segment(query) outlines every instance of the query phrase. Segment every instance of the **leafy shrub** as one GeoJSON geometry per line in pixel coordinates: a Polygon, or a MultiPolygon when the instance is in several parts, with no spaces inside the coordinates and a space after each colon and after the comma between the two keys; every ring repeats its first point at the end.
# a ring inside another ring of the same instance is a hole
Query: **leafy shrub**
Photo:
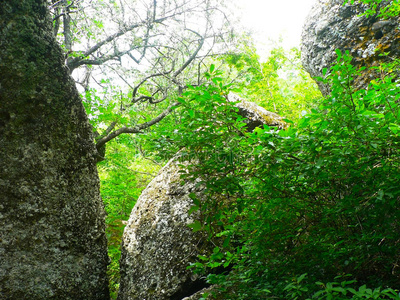
{"type": "MultiPolygon", "coordinates": [[[[211,78],[211,84],[192,89],[185,94],[186,114],[185,129],[177,130],[177,135],[184,136],[182,147],[186,147],[187,152],[202,158],[191,170],[191,177],[202,177],[208,189],[208,198],[196,204],[203,213],[203,226],[212,237],[225,239],[224,247],[218,249],[218,253],[200,261],[201,269],[231,267],[231,273],[208,276],[208,282],[218,284],[225,293],[224,299],[267,299],[272,295],[286,299],[281,292],[291,290],[293,297],[300,297],[300,292],[317,293],[318,289],[314,282],[330,282],[338,275],[351,273],[362,286],[399,286],[398,265],[400,250],[399,168],[400,116],[399,103],[400,94],[395,78],[388,76],[374,79],[366,90],[353,90],[352,83],[358,72],[351,64],[351,56],[338,53],[338,62],[324,80],[332,85],[332,94],[319,103],[319,107],[301,119],[298,127],[280,131],[265,126],[250,133],[243,132],[244,124],[224,97],[229,90],[220,79],[211,78]],[[305,271],[309,274],[307,290],[295,290],[296,285],[289,286],[284,282],[305,271]],[[230,160],[221,160],[221,153],[230,156],[230,160]],[[199,110],[202,117],[197,118],[199,110]]],[[[329,298],[329,293],[340,293],[339,287],[332,283],[324,285],[324,290],[315,296],[329,298]]],[[[371,294],[388,297],[390,290],[377,288],[371,294]]],[[[364,299],[370,290],[364,288],[352,297],[364,299]]]]}

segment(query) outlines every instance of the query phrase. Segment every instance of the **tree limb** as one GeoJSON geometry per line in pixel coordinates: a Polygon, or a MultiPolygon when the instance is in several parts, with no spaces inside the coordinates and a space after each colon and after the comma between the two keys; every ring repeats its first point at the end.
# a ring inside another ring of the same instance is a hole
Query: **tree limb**
{"type": "Polygon", "coordinates": [[[152,74],[146,77],[138,84],[137,84],[133,90],[132,95],[132,103],[135,103],[141,100],[141,97],[137,98],[135,98],[138,90],[142,84],[143,84],[148,80],[152,78],[157,77],[164,76],[169,74],[173,71],[174,65],[174,61],[173,64],[170,70],[163,72],[152,74]]]}
{"type": "Polygon", "coordinates": [[[134,127],[127,127],[125,126],[116,130],[97,140],[96,144],[96,148],[99,150],[102,147],[108,142],[120,135],[124,133],[142,133],[142,129],[146,129],[159,122],[163,119],[173,111],[175,107],[179,106],[180,104],[179,102],[175,102],[155,118],[147,122],[141,124],[134,127]]]}
{"type": "Polygon", "coordinates": [[[184,64],[173,74],[173,78],[176,78],[196,57],[199,52],[203,46],[204,45],[205,37],[194,31],[189,29],[185,29],[194,33],[200,37],[200,41],[198,46],[196,49],[184,64]]]}

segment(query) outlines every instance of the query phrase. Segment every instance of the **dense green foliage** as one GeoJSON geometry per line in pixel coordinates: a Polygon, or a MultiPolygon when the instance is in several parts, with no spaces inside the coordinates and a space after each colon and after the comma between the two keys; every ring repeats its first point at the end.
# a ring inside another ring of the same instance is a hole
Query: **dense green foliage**
{"type": "MultiPolygon", "coordinates": [[[[99,132],[107,132],[110,125],[119,128],[152,120],[175,101],[179,103],[163,120],[133,136],[122,135],[107,144],[107,160],[99,164],[103,197],[108,215],[107,226],[111,263],[109,268],[112,296],[117,295],[120,244],[124,223],[141,192],[162,165],[179,150],[185,149],[186,159],[197,158],[185,179],[201,177],[207,188],[207,199],[194,199],[195,206],[191,209],[202,211],[202,220],[191,225],[194,230],[206,230],[217,246],[210,257],[201,256],[190,268],[207,276],[208,283],[219,285],[215,293],[208,296],[220,299],[400,299],[392,288],[400,287],[398,259],[400,254],[399,166],[400,112],[398,103],[400,95],[395,76],[383,76],[372,81],[367,89],[355,90],[351,84],[359,72],[351,64],[351,58],[338,52],[338,61],[327,78],[319,78],[332,86],[332,94],[323,100],[315,84],[300,67],[300,52],[296,49],[287,51],[279,47],[273,50],[266,62],[261,62],[248,39],[235,51],[215,58],[207,74],[198,74],[200,81],[188,73],[184,88],[172,93],[163,103],[132,102],[133,92],[124,92],[105,79],[101,94],[93,88],[85,90],[85,105],[94,127],[99,132]],[[285,117],[292,126],[284,131],[266,127],[248,133],[233,103],[226,100],[231,91],[285,117]]],[[[398,0],[380,10],[385,17],[398,13],[398,0]]],[[[372,8],[366,14],[374,14],[382,1],[362,0],[372,8]]],[[[140,85],[140,95],[152,96],[151,88],[140,85]]],[[[209,63],[202,60],[202,69],[209,63]]]]}
{"type": "Polygon", "coordinates": [[[110,287],[111,297],[115,300],[119,286],[119,262],[121,251],[120,247],[123,230],[137,199],[142,191],[156,174],[160,167],[157,163],[144,158],[135,140],[130,136],[125,135],[118,138],[109,143],[107,149],[107,160],[102,162],[98,165],[99,175],[101,183],[101,192],[107,214],[106,225],[106,230],[108,241],[108,250],[111,262],[108,268],[108,272],[110,283],[110,287]]]}
{"type": "MultiPolygon", "coordinates": [[[[297,127],[279,131],[267,127],[245,134],[240,117],[234,115],[234,106],[224,98],[230,87],[223,85],[220,75],[211,75],[211,84],[188,90],[180,101],[185,104],[183,127],[175,131],[175,142],[186,148],[189,157],[201,158],[191,171],[193,178],[202,177],[209,193],[208,199],[195,199],[196,209],[202,210],[204,218],[202,225],[212,238],[223,239],[223,247],[217,247],[210,257],[201,257],[196,266],[198,271],[230,266],[233,270],[229,274],[208,275],[209,283],[217,283],[223,292],[221,299],[246,299],[276,297],[283,299],[305,299],[312,296],[319,299],[334,299],[327,296],[334,283],[319,286],[325,288],[321,292],[315,282],[333,282],[339,275],[352,274],[352,280],[343,280],[342,287],[353,284],[346,289],[333,289],[345,299],[352,299],[344,293],[352,294],[354,299],[369,299],[366,294],[360,297],[355,294],[354,284],[373,286],[394,287],[400,286],[398,271],[400,217],[399,202],[399,124],[400,112],[398,102],[400,95],[395,79],[389,76],[373,80],[367,90],[353,90],[352,81],[358,71],[350,63],[352,57],[338,53],[338,64],[332,68],[333,73],[324,80],[332,85],[332,94],[319,103],[318,107],[301,119],[297,127]]],[[[374,299],[397,298],[393,291],[382,288],[374,299]]],[[[200,223],[193,227],[200,230],[200,223]]]]}
{"type": "MultiPolygon", "coordinates": [[[[128,218],[133,206],[140,194],[159,168],[180,149],[194,142],[209,146],[209,152],[218,145],[218,150],[230,137],[233,129],[231,125],[236,123],[236,116],[230,116],[231,103],[228,108],[223,106],[215,110],[214,103],[206,98],[199,102],[185,100],[196,91],[202,91],[205,86],[189,87],[179,99],[180,105],[160,123],[136,136],[121,135],[107,145],[106,160],[99,164],[99,173],[101,181],[101,190],[107,213],[107,232],[109,239],[109,254],[112,262],[109,267],[110,289],[114,298],[118,290],[119,274],[120,243],[125,222],[128,218]],[[225,127],[216,126],[216,137],[197,129],[212,126],[213,122],[223,122],[225,127]],[[198,133],[193,138],[193,131],[198,133]],[[213,140],[206,141],[209,137],[213,140]]],[[[218,88],[207,93],[216,93],[218,97],[213,96],[216,101],[226,101],[219,93],[225,94],[232,88],[239,94],[257,102],[273,111],[284,112],[286,106],[289,117],[297,121],[302,111],[312,107],[314,98],[321,97],[316,86],[300,67],[298,51],[294,49],[290,53],[297,53],[291,62],[284,55],[291,55],[280,48],[274,50],[266,63],[260,63],[254,49],[246,49],[242,57],[235,54],[226,55],[217,61],[224,74],[214,66],[212,72],[201,75],[218,88]],[[290,83],[278,75],[279,70],[290,79],[290,83]],[[220,86],[223,81],[232,82],[228,87],[220,86]],[[243,81],[242,77],[243,73],[249,74],[243,81]],[[264,71],[255,68],[261,65],[264,71]]],[[[93,126],[97,130],[112,121],[122,124],[126,121],[126,117],[114,113],[118,110],[117,102],[125,100],[126,96],[120,93],[116,87],[111,87],[102,93],[93,89],[86,91],[84,103],[93,126]]],[[[138,104],[138,108],[129,110],[130,117],[150,118],[165,106],[158,104],[158,106],[146,104],[138,104]]]]}
{"type": "Polygon", "coordinates": [[[224,74],[213,66],[205,75],[209,83],[187,89],[178,100],[181,105],[161,124],[137,138],[118,138],[109,149],[108,160],[99,167],[103,185],[102,191],[109,217],[110,254],[114,258],[109,270],[115,292],[118,286],[119,241],[123,227],[121,220],[126,220],[133,205],[147,181],[140,182],[134,170],[154,173],[155,169],[148,170],[136,149],[143,147],[153,151],[156,159],[163,161],[184,147],[188,158],[201,158],[192,168],[190,176],[203,178],[208,190],[209,199],[194,199],[196,204],[193,210],[201,210],[205,219],[192,225],[195,230],[208,230],[211,239],[220,245],[210,257],[203,257],[193,266],[196,272],[220,270],[221,266],[233,270],[229,273],[208,275],[208,281],[219,285],[218,299],[247,299],[276,297],[282,299],[398,299],[393,290],[386,288],[399,286],[397,264],[399,236],[398,183],[399,126],[398,87],[391,76],[374,79],[367,90],[352,90],[352,79],[359,71],[350,65],[351,57],[339,55],[339,59],[330,76],[323,79],[333,85],[331,96],[316,103],[314,108],[289,129],[278,131],[268,127],[247,133],[242,119],[235,112],[234,103],[228,102],[226,96],[235,86],[226,82],[224,74]]]}
{"type": "Polygon", "coordinates": [[[223,56],[221,60],[230,77],[235,76],[238,87],[236,92],[249,101],[253,101],[265,108],[297,123],[302,114],[311,109],[315,102],[321,95],[314,82],[309,76],[307,72],[302,68],[299,49],[295,48],[288,50],[279,45],[272,49],[265,62],[261,61],[255,50],[251,45],[251,40],[246,39],[239,52],[223,56]]]}

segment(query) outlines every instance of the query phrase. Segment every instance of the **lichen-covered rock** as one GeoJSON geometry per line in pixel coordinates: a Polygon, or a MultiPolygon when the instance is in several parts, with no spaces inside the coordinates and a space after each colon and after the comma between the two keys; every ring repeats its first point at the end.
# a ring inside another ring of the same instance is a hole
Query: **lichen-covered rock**
{"type": "Polygon", "coordinates": [[[47,12],[47,0],[9,0],[1,4],[0,13],[0,299],[37,300],[41,299],[74,300],[105,300],[109,298],[106,270],[108,261],[104,219],[105,215],[99,191],[99,183],[95,161],[96,150],[93,141],[92,131],[74,83],[64,68],[61,50],[52,36],[52,23],[47,12]]]}
{"type": "MultiPolygon", "coordinates": [[[[393,57],[399,57],[400,51],[400,42],[399,17],[394,18],[387,20],[380,19],[376,16],[367,17],[359,15],[365,11],[365,5],[361,4],[348,5],[343,6],[343,0],[317,0],[310,13],[304,25],[302,36],[302,62],[305,69],[314,77],[322,76],[322,71],[325,67],[329,69],[332,64],[336,62],[337,55],[335,50],[339,49],[344,53],[347,49],[353,57],[353,64],[358,67],[366,66],[367,68],[360,77],[356,79],[356,87],[361,88],[365,88],[369,82],[376,75],[368,67],[380,65],[379,63],[392,60],[393,57]],[[388,53],[389,55],[381,56],[382,53],[388,53]]],[[[329,86],[318,83],[321,90],[324,95],[329,94],[329,86]]],[[[385,0],[380,4],[385,6],[385,0]]]]}
{"type": "Polygon", "coordinates": [[[244,121],[247,125],[247,129],[250,133],[257,127],[262,127],[264,124],[269,126],[276,127],[283,129],[287,127],[287,124],[284,122],[282,117],[277,114],[270,112],[254,103],[245,100],[234,93],[230,93],[228,96],[228,100],[234,102],[239,102],[234,105],[240,109],[237,113],[247,119],[244,121]]]}
{"type": "Polygon", "coordinates": [[[186,268],[197,256],[210,248],[206,241],[206,237],[200,232],[195,233],[187,226],[194,221],[196,214],[189,215],[189,210],[193,204],[189,194],[194,193],[201,197],[203,187],[197,186],[197,182],[188,182],[182,186],[180,177],[182,169],[178,158],[174,158],[163,167],[159,173],[142,193],[134,207],[123,235],[121,259],[121,279],[118,299],[122,300],[133,299],[149,300],[170,299],[181,299],[185,296],[188,296],[204,287],[204,282],[195,276],[186,268]]]}
{"type": "MultiPolygon", "coordinates": [[[[120,266],[121,278],[118,300],[169,300],[176,299],[180,300],[185,297],[194,297],[188,299],[198,299],[202,293],[197,292],[205,288],[205,282],[186,269],[188,265],[196,260],[199,254],[207,255],[211,253],[215,245],[207,240],[203,232],[194,232],[187,226],[200,217],[195,213],[189,215],[189,209],[193,206],[193,202],[189,195],[194,192],[198,199],[204,199],[204,187],[196,182],[187,182],[182,186],[181,174],[188,163],[179,155],[167,163],[142,193],[133,209],[123,235],[120,266]]],[[[231,94],[231,101],[242,101],[238,104],[242,111],[242,116],[249,118],[248,126],[251,130],[258,126],[264,125],[285,127],[285,124],[278,115],[271,113],[256,105],[231,94]]]]}

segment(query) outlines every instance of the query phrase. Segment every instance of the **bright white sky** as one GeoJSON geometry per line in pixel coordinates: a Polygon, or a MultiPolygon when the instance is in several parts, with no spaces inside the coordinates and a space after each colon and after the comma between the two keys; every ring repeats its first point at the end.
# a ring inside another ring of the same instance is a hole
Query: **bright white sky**
{"type": "Polygon", "coordinates": [[[300,45],[302,27],[305,19],[316,0],[236,0],[242,15],[241,22],[247,27],[254,30],[254,37],[259,55],[263,57],[265,52],[267,52],[271,47],[270,39],[277,41],[282,35],[283,45],[287,48],[300,45]]]}

